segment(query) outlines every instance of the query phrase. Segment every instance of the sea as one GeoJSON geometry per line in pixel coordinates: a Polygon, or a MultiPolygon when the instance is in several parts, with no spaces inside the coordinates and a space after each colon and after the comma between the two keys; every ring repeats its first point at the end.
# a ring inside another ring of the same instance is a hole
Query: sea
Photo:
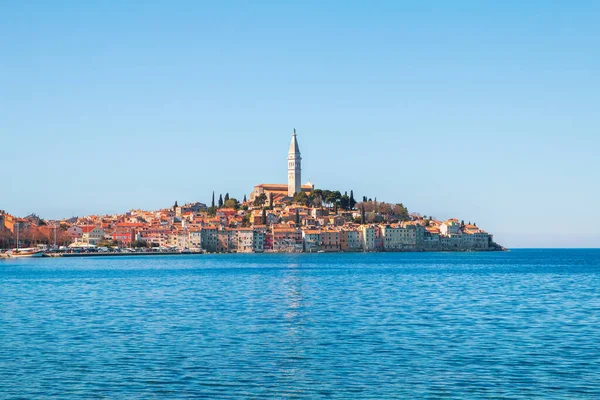
{"type": "Polygon", "coordinates": [[[151,398],[287,398],[394,399],[419,398],[600,399],[600,250],[518,249],[506,252],[464,253],[392,253],[236,254],[62,258],[0,260],[0,399],[74,398],[146,399],[151,398]]]}

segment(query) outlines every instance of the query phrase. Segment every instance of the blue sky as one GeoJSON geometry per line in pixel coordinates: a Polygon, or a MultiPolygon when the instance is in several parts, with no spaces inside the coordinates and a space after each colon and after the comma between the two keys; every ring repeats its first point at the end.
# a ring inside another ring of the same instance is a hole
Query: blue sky
{"type": "Polygon", "coordinates": [[[303,182],[310,178],[318,187],[345,190],[391,202],[403,202],[410,210],[441,218],[452,217],[472,221],[492,232],[500,243],[513,247],[600,247],[600,141],[599,1],[452,1],[412,2],[392,1],[216,2],[174,1],[126,2],[112,1],[0,2],[0,181],[0,207],[21,216],[33,212],[49,218],[165,207],[177,200],[209,202],[212,190],[241,198],[257,183],[286,182],[286,155],[292,130],[296,127],[303,158],[303,182]]]}

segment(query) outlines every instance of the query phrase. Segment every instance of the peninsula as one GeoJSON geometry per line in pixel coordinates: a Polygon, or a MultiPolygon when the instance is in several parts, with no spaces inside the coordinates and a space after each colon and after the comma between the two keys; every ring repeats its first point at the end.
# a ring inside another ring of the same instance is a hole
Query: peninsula
{"type": "Polygon", "coordinates": [[[105,248],[155,248],[168,250],[229,253],[300,252],[414,251],[492,251],[505,249],[493,241],[493,236],[472,223],[457,219],[438,220],[432,216],[410,213],[402,203],[392,204],[363,196],[362,201],[357,201],[352,190],[343,194],[337,190],[316,189],[314,183],[301,184],[301,155],[295,129],[291,139],[287,160],[288,184],[257,184],[250,194],[239,200],[226,193],[216,200],[213,192],[210,206],[197,202],[180,205],[176,202],[172,207],[153,211],[135,210],[113,215],[95,215],[50,221],[41,219],[35,213],[21,219],[0,209],[0,249],[44,245],[56,248],[84,249],[105,248]]]}

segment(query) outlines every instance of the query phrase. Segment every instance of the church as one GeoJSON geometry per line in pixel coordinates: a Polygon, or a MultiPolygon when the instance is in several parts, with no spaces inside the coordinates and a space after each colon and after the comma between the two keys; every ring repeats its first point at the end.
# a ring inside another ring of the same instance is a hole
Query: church
{"type": "Polygon", "coordinates": [[[288,184],[262,184],[255,186],[248,200],[252,201],[261,194],[265,193],[268,200],[272,194],[273,202],[283,201],[294,196],[294,194],[302,191],[308,194],[314,189],[314,185],[310,181],[301,186],[301,155],[296,134],[295,128],[291,140],[287,158],[288,184]]]}

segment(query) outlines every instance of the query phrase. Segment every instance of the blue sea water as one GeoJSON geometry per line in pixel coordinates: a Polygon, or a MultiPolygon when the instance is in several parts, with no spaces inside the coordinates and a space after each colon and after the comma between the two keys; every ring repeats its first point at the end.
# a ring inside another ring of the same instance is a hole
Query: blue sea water
{"type": "Polygon", "coordinates": [[[0,260],[0,398],[371,398],[600,398],[600,250],[516,250],[500,253],[423,253],[214,255],[0,260]]]}

